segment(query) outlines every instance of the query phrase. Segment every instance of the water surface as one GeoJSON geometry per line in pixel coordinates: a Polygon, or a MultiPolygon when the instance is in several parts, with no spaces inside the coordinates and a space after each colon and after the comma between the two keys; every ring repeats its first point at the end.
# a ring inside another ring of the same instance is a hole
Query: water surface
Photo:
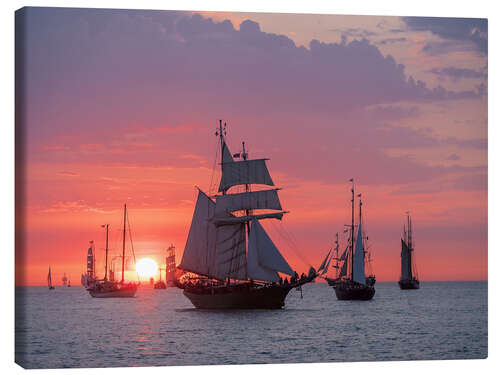
{"type": "Polygon", "coordinates": [[[179,289],[154,290],[144,287],[139,289],[135,299],[93,299],[82,287],[60,288],[50,291],[45,287],[16,287],[16,362],[27,368],[96,367],[276,363],[356,361],[458,359],[487,358],[487,282],[422,282],[420,290],[401,291],[396,283],[376,283],[376,295],[372,301],[338,301],[332,288],[323,283],[309,284],[303,287],[303,300],[295,289],[290,293],[283,310],[209,311],[195,310],[179,289]]]}

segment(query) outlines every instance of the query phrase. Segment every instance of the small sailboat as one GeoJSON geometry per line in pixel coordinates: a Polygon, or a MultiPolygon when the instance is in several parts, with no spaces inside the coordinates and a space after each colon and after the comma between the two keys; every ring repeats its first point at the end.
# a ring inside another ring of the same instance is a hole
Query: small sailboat
{"type": "Polygon", "coordinates": [[[120,282],[112,281],[108,280],[107,273],[108,275],[108,240],[109,224],[102,225],[106,228],[106,246],[105,251],[106,255],[105,264],[105,274],[104,279],[96,281],[94,287],[88,290],[90,295],[95,298],[129,298],[134,297],[137,290],[137,285],[134,283],[125,283],[124,277],[125,273],[125,258],[126,236],[127,212],[126,203],[124,206],[124,221],[123,232],[122,255],[121,257],[122,261],[122,277],[120,282]]]}
{"type": "Polygon", "coordinates": [[[68,286],[67,285],[68,279],[66,275],[66,274],[65,272],[62,278],[62,282],[64,287],[68,286]]]}
{"type": "Polygon", "coordinates": [[[50,290],[56,289],[55,288],[52,284],[51,269],[49,265],[48,275],[47,277],[49,291],[50,290]]]}
{"type": "Polygon", "coordinates": [[[167,285],[166,284],[162,279],[161,274],[163,269],[160,266],[159,271],[160,275],[159,282],[158,280],[155,284],[154,282],[154,289],[166,289],[167,285]]]}
{"type": "Polygon", "coordinates": [[[71,283],[69,279],[68,282],[67,287],[71,287],[71,283]]]}
{"type": "Polygon", "coordinates": [[[398,283],[401,290],[414,289],[419,289],[420,285],[418,278],[416,266],[414,259],[414,252],[412,235],[413,235],[411,218],[408,212],[407,216],[407,220],[408,228],[404,228],[403,233],[403,237],[401,240],[401,244],[402,248],[401,253],[401,275],[400,279],[398,283]]]}
{"type": "Polygon", "coordinates": [[[339,279],[333,285],[336,295],[339,300],[368,300],[372,299],[375,293],[374,282],[375,278],[372,274],[372,279],[368,279],[365,275],[365,257],[366,253],[365,246],[365,237],[362,228],[362,207],[361,194],[358,194],[359,200],[359,222],[356,240],[354,240],[355,231],[354,210],[355,197],[354,182],[351,178],[352,186],[352,218],[350,228],[350,238],[348,247],[341,258],[345,259],[339,274],[339,279]]]}
{"type": "Polygon", "coordinates": [[[225,141],[225,129],[220,121],[216,136],[220,138],[222,175],[215,200],[198,188],[198,196],[187,241],[179,268],[188,274],[175,283],[183,292],[196,308],[213,309],[279,309],[284,306],[286,297],[291,290],[311,281],[318,275],[312,266],[308,275],[301,278],[292,269],[260,223],[264,219],[281,219],[286,212],[282,210],[277,189],[251,190],[252,184],[274,186],[266,165],[266,159],[249,159],[243,142],[243,152],[233,156],[243,160],[235,161],[225,141]],[[243,192],[228,192],[234,185],[243,187],[243,192]],[[292,276],[291,282],[286,278],[284,283],[279,273],[292,276]],[[259,214],[253,210],[267,210],[259,214]]]}

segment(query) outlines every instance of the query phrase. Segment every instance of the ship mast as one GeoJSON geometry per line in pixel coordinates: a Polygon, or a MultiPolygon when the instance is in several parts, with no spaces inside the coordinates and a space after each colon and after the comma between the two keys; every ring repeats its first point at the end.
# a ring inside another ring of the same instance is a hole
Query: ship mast
{"type": "Polygon", "coordinates": [[[125,247],[126,227],[126,202],[124,205],[124,220],[123,235],[122,254],[122,277],[121,281],[122,285],[124,283],[125,259],[125,247]]]}
{"type": "Polygon", "coordinates": [[[412,250],[413,252],[412,243],[412,237],[411,220],[409,212],[408,213],[408,250],[409,248],[408,255],[409,259],[408,264],[410,280],[413,278],[412,271],[412,250]]]}
{"type": "Polygon", "coordinates": [[[106,228],[106,236],[105,255],[105,273],[104,280],[107,281],[108,267],[108,234],[109,224],[105,224],[101,226],[106,228]]]}
{"type": "Polygon", "coordinates": [[[339,235],[337,231],[336,235],[336,239],[335,244],[336,244],[335,253],[335,262],[336,274],[335,278],[337,279],[339,274],[339,265],[338,267],[339,261],[339,243],[338,239],[339,235]]]}
{"type": "Polygon", "coordinates": [[[351,199],[352,207],[352,211],[351,232],[351,280],[354,280],[354,190],[354,181],[352,177],[350,180],[352,182],[352,186],[351,190],[352,194],[352,201],[351,199]]]}

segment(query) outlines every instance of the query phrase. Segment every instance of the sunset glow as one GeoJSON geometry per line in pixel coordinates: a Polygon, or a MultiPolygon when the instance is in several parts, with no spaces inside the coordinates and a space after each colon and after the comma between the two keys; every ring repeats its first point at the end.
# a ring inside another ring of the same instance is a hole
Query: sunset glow
{"type": "Polygon", "coordinates": [[[154,277],[158,271],[158,265],[153,259],[149,258],[143,258],[139,260],[138,261],[136,265],[136,270],[139,277],[146,277],[144,278],[154,277]]]}
{"type": "MultiPolygon", "coordinates": [[[[21,285],[44,285],[49,263],[56,281],[65,273],[74,281],[84,272],[87,243],[95,241],[97,271],[103,275],[105,239],[101,223],[110,223],[109,251],[111,259],[121,257],[122,203],[127,203],[135,255],[141,259],[136,268],[142,277],[155,276],[170,243],[175,245],[177,265],[182,257],[199,187],[214,196],[220,179],[220,151],[215,131],[220,118],[227,122],[227,144],[232,153],[241,153],[243,140],[251,158],[269,158],[267,164],[287,214],[282,221],[262,222],[281,251],[298,274],[318,265],[350,219],[350,177],[356,181],[356,191],[363,194],[364,219],[378,281],[396,281],[400,275],[400,239],[407,210],[412,216],[420,280],[486,280],[488,208],[487,21],[478,19],[468,22],[443,18],[336,16],[132,11],[29,8],[27,14],[32,22],[26,31],[26,110],[22,118],[23,135],[15,146],[23,165],[17,178],[16,233],[16,284],[21,285]]],[[[133,263],[125,265],[132,278],[133,263]]]]}

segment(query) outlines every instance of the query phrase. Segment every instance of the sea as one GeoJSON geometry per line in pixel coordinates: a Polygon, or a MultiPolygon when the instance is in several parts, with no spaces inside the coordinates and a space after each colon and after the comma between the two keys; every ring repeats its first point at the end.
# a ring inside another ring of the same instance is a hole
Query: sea
{"type": "Polygon", "coordinates": [[[208,311],[195,309],[178,288],[158,290],[149,287],[140,287],[134,299],[94,299],[81,286],[61,287],[49,291],[47,287],[16,287],[15,360],[23,368],[68,368],[144,366],[248,364],[360,361],[475,359],[487,358],[488,353],[487,282],[422,282],[419,290],[400,290],[397,283],[377,282],[375,295],[372,301],[337,301],[333,289],[324,283],[306,284],[301,292],[293,289],[287,297],[285,307],[279,310],[208,311]]]}

